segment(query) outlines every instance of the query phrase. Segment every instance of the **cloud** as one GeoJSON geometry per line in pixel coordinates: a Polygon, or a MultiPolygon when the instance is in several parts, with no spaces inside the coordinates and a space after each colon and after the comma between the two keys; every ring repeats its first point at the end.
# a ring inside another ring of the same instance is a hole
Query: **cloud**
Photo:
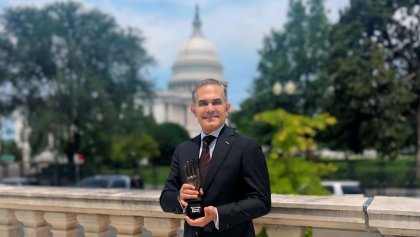
{"type": "MultiPolygon", "coordinates": [[[[83,5],[89,9],[94,8],[113,16],[123,28],[134,27],[141,30],[145,39],[145,46],[150,55],[156,59],[157,65],[151,72],[152,77],[156,77],[159,88],[164,88],[170,76],[170,69],[178,51],[183,43],[187,40],[191,33],[195,4],[199,4],[204,34],[215,47],[221,59],[225,69],[225,78],[230,81],[232,93],[235,97],[233,103],[237,103],[245,98],[247,89],[256,75],[256,67],[259,60],[257,50],[262,48],[263,38],[269,34],[272,29],[280,30],[287,19],[288,0],[243,0],[239,1],[213,0],[180,0],[83,0],[83,5]]],[[[325,6],[329,11],[328,16],[334,23],[339,17],[338,10],[348,5],[349,0],[325,0],[325,6]]],[[[2,0],[0,6],[35,6],[39,7],[58,0],[2,0]]]]}
{"type": "Polygon", "coordinates": [[[214,40],[215,44],[222,48],[236,47],[243,48],[254,49],[256,50],[261,44],[263,37],[269,33],[272,28],[280,29],[285,21],[286,19],[287,1],[254,1],[243,4],[237,4],[223,5],[207,15],[203,17],[206,24],[206,29],[209,33],[209,37],[214,40]]]}
{"type": "MultiPolygon", "coordinates": [[[[272,28],[280,29],[286,19],[287,1],[244,1],[240,4],[233,1],[214,1],[199,1],[203,33],[216,48],[220,57],[229,61],[222,61],[226,70],[237,69],[241,60],[235,60],[235,55],[253,55],[254,64],[251,68],[255,68],[258,47],[262,47],[263,37],[269,33],[272,28]]],[[[133,7],[121,5],[111,1],[101,1],[100,9],[114,16],[122,26],[135,26],[142,30],[146,39],[145,45],[151,55],[157,59],[158,65],[156,71],[165,70],[171,67],[177,52],[191,34],[195,3],[195,1],[156,1],[156,5],[163,4],[161,9],[153,11],[141,10],[133,7]],[[168,5],[163,6],[164,2],[168,5]]],[[[165,78],[159,78],[160,87],[169,80],[169,76],[165,78]]],[[[253,75],[249,75],[248,81],[252,79],[253,75]]],[[[163,75],[162,71],[157,74],[163,75]]],[[[248,64],[243,66],[249,68],[248,64]]]]}

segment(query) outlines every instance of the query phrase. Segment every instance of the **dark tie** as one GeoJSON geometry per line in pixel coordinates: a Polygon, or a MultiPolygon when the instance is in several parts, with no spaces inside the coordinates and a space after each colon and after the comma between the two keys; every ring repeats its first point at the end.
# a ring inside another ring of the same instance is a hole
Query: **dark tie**
{"type": "Polygon", "coordinates": [[[210,156],[210,149],[209,147],[210,143],[217,137],[215,137],[211,135],[207,135],[209,136],[205,136],[202,140],[203,145],[202,147],[202,151],[200,157],[200,171],[202,178],[203,184],[207,173],[207,169],[208,169],[211,157],[210,156]]]}

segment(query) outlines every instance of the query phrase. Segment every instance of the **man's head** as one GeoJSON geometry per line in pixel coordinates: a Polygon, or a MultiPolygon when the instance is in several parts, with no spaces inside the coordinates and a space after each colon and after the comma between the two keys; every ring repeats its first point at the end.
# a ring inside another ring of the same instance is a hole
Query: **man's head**
{"type": "Polygon", "coordinates": [[[218,129],[226,120],[231,105],[227,102],[227,90],[225,85],[219,81],[214,79],[207,79],[202,81],[199,85],[197,85],[192,94],[193,103],[191,107],[191,111],[197,119],[204,133],[208,134],[218,129]]]}

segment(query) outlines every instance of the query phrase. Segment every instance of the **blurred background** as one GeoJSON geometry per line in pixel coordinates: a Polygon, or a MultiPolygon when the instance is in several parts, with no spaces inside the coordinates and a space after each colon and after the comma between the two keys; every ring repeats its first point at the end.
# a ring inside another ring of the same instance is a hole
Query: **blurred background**
{"type": "Polygon", "coordinates": [[[0,182],[15,185],[32,185],[160,189],[167,177],[172,154],[177,144],[197,135],[200,130],[189,110],[192,89],[200,80],[211,77],[228,83],[229,99],[233,106],[228,123],[239,131],[260,141],[266,154],[273,193],[319,195],[337,194],[419,196],[420,166],[420,9],[420,1],[338,0],[238,1],[48,1],[4,1],[0,1],[0,182]]]}

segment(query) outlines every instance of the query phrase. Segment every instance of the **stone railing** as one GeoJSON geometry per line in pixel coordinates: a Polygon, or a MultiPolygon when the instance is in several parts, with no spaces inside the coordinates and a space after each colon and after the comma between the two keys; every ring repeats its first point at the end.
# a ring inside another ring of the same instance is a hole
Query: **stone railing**
{"type": "MultiPolygon", "coordinates": [[[[105,190],[40,187],[16,187],[0,186],[0,237],[29,236],[33,237],[60,236],[110,236],[111,229],[118,236],[163,236],[178,236],[182,229],[182,215],[178,215],[162,212],[158,200],[160,191],[141,191],[105,190]]],[[[420,199],[397,197],[384,197],[378,196],[374,198],[354,197],[333,197],[272,195],[272,209],[269,214],[255,220],[255,227],[258,232],[264,225],[269,237],[285,236],[292,237],[302,236],[306,227],[312,227],[312,232],[314,237],[340,236],[344,237],[375,236],[420,236],[420,199]]]]}

